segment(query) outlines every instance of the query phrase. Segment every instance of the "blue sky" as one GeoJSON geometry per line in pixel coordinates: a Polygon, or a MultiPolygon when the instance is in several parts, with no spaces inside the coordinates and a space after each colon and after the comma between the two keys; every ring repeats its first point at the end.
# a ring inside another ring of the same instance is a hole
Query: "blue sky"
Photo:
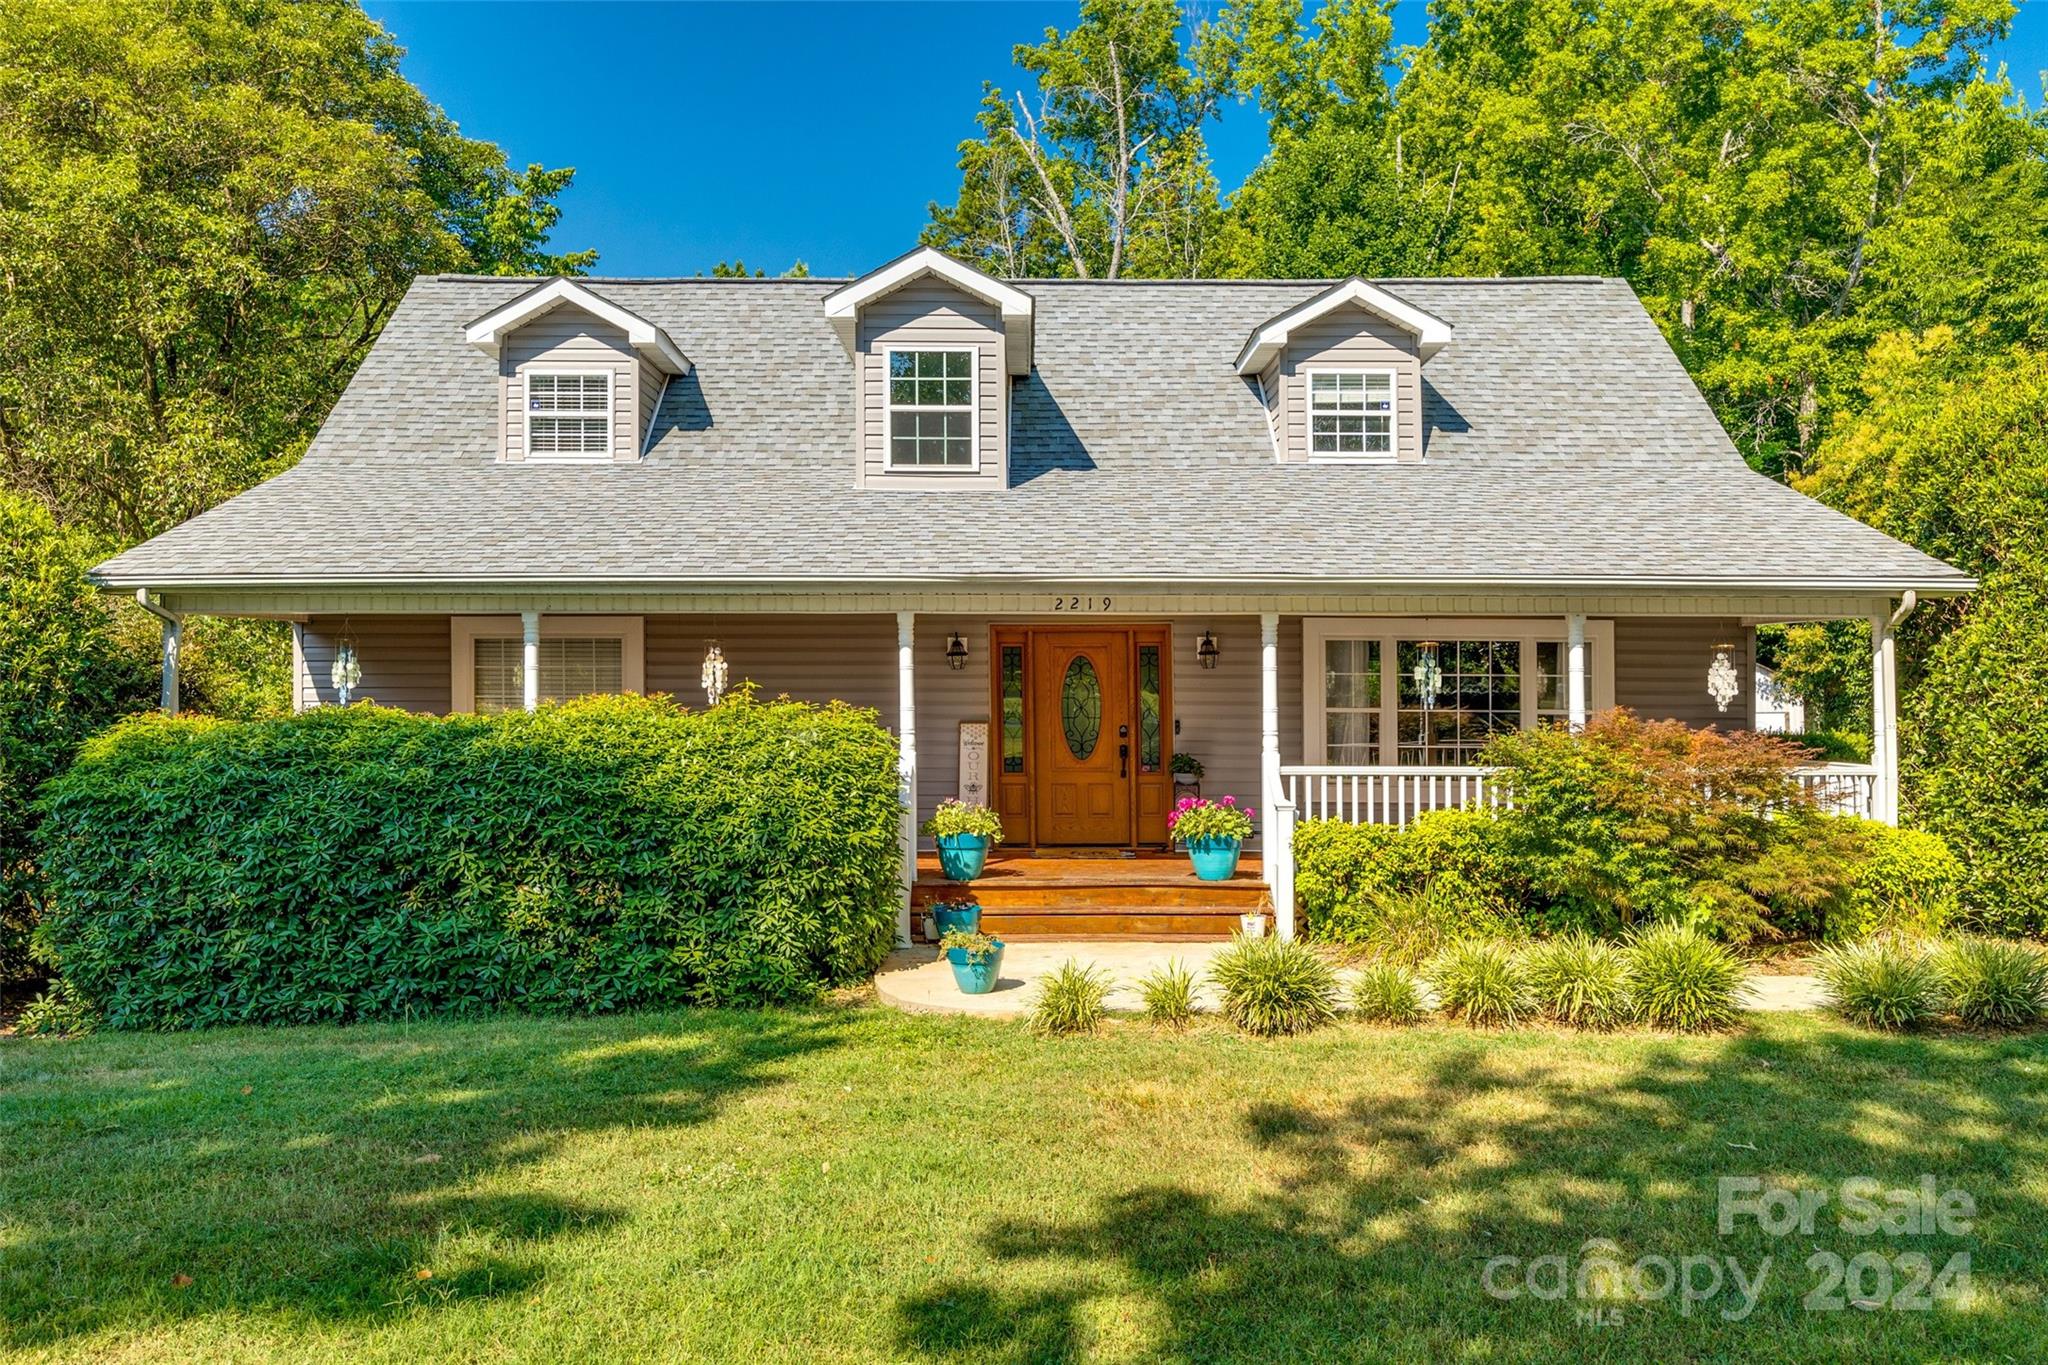
{"type": "MultiPolygon", "coordinates": [[[[403,70],[470,134],[499,143],[517,166],[532,162],[578,169],[554,241],[564,249],[596,246],[602,274],[696,274],[733,257],[776,274],[801,257],[820,275],[856,274],[914,245],[932,199],[950,201],[957,187],[956,147],[970,133],[984,79],[1016,88],[1010,49],[1076,17],[1074,0],[929,0],[925,3],[449,3],[442,0],[366,0],[366,8],[408,51],[403,70]]],[[[1240,181],[1264,150],[1263,121],[1254,109],[1231,106],[1208,136],[1219,183],[1227,190],[1240,181]]],[[[2048,60],[2048,0],[2027,0],[2002,55],[2028,99],[2038,101],[2048,60]]],[[[1397,42],[1420,42],[1427,18],[1423,3],[1396,6],[1397,42]]]]}

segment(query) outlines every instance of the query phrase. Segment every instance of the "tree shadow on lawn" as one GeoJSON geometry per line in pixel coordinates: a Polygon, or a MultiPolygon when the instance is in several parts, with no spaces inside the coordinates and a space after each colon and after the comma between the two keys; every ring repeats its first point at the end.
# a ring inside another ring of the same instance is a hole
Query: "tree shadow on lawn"
{"type": "Polygon", "coordinates": [[[1247,1151],[1243,1177],[1146,1183],[1105,1195],[1078,1221],[994,1221],[979,1234],[989,1267],[898,1302],[898,1343],[906,1352],[976,1361],[1064,1360],[1090,1355],[1107,1321],[1154,1323],[1145,1359],[1224,1361],[1328,1359],[1821,1359],[2030,1358],[2047,1326],[2040,1267],[2047,1247],[2048,1039],[1885,1038],[1841,1030],[1791,1039],[1751,1036],[1655,1044],[1642,1063],[1599,1071],[1521,1055],[1515,1038],[1456,1047],[1411,1077],[1322,1076],[1312,1104],[1250,1100],[1235,1117],[1247,1151]],[[1977,1199],[1977,1227],[1962,1236],[1856,1236],[1839,1228],[1836,1203],[1820,1213],[1813,1235],[1771,1237],[1746,1218],[1730,1236],[1717,1232],[1718,1177],[1759,1175],[1769,1185],[1838,1191],[1854,1175],[1909,1187],[1925,1172],[1977,1199]],[[1492,1257],[1520,1258],[1495,1281],[1513,1289],[1533,1258],[1561,1255],[1575,1281],[1593,1238],[1611,1238],[1621,1266],[1646,1256],[1735,1256],[1748,1276],[1772,1258],[1761,1299],[1744,1321],[1721,1318],[1740,1301],[1731,1281],[1716,1299],[1681,1310],[1680,1295],[1645,1301],[1489,1296],[1480,1277],[1492,1257]],[[1972,1253],[1975,1309],[1808,1313],[1801,1302],[1819,1278],[1805,1263],[1816,1250],[1927,1254],[1937,1269],[1957,1250],[1972,1253]],[[1602,1328],[1580,1315],[1616,1305],[1620,1321],[1602,1328]]]}
{"type": "Polygon", "coordinates": [[[82,1333],[253,1311],[341,1320],[527,1291],[542,1277],[539,1246],[611,1227],[627,1212],[536,1189],[497,1195],[464,1188],[536,1167],[579,1136],[608,1130],[694,1127],[714,1120],[736,1097],[783,1082],[789,1063],[837,1043],[847,1017],[823,1011],[688,1014],[325,1029],[236,1030],[170,1039],[115,1035],[74,1044],[15,1045],[0,1057],[0,1099],[7,1100],[9,1169],[0,1173],[0,1348],[47,1347],[82,1333]],[[25,1075],[44,1047],[85,1047],[100,1064],[25,1075]]]}

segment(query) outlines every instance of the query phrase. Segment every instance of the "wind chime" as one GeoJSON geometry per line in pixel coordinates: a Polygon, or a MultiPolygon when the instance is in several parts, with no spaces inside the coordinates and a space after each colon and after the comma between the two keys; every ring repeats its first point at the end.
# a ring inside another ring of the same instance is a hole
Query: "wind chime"
{"type": "Polygon", "coordinates": [[[338,704],[345,706],[350,703],[353,690],[360,685],[362,673],[349,619],[345,617],[342,638],[330,667],[330,682],[335,692],[338,704]]]}
{"type": "Polygon", "coordinates": [[[1741,679],[1733,659],[1735,646],[1728,643],[1717,643],[1712,648],[1712,656],[1707,675],[1707,690],[1720,712],[1725,713],[1741,691],[1741,679]]]}
{"type": "Polygon", "coordinates": [[[1443,676],[1439,656],[1439,643],[1434,641],[1419,641],[1417,645],[1418,657],[1412,669],[1413,682],[1419,696],[1422,713],[1422,740],[1425,764],[1432,763],[1434,759],[1433,711],[1437,694],[1442,686],[1443,676]]]}
{"type": "Polygon", "coordinates": [[[700,681],[710,706],[715,707],[720,703],[727,690],[729,672],[727,662],[716,634],[714,616],[713,621],[713,632],[707,643],[707,648],[700,672],[700,681]]]}

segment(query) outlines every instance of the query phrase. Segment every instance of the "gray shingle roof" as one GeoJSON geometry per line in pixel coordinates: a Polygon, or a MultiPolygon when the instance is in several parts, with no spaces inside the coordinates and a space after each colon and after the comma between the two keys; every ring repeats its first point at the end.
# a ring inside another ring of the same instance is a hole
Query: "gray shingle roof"
{"type": "Polygon", "coordinates": [[[439,278],[417,281],[298,467],[101,566],[111,583],[573,580],[1082,578],[1126,582],[1158,580],[1707,585],[1941,591],[1968,585],[1961,573],[1749,470],[1626,283],[1610,280],[1389,281],[1388,288],[1455,326],[1455,341],[1424,368],[1427,461],[1415,465],[1327,466],[1278,464],[1257,393],[1232,367],[1249,328],[1317,294],[1327,282],[1023,282],[1036,301],[1036,368],[1014,391],[1011,486],[996,492],[861,490],[854,487],[854,387],[849,359],[821,313],[834,281],[589,281],[590,288],[658,324],[696,361],[696,372],[669,385],[649,456],[637,465],[523,465],[498,462],[495,361],[464,344],[460,324],[532,288],[530,281],[439,278]]]}

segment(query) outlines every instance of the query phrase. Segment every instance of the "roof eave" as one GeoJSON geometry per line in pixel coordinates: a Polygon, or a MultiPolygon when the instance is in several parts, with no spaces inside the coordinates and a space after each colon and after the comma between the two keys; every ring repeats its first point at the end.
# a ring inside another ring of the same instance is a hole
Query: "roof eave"
{"type": "Polygon", "coordinates": [[[556,277],[465,325],[465,342],[494,357],[500,354],[504,338],[534,319],[560,306],[574,306],[625,332],[629,346],[659,370],[669,375],[688,375],[694,365],[661,327],[564,277],[556,277]]]}
{"type": "Polygon", "coordinates": [[[1452,324],[1361,278],[1353,277],[1324,291],[1257,327],[1240,351],[1236,364],[1238,374],[1249,375],[1263,372],[1284,349],[1293,330],[1344,306],[1357,306],[1386,319],[1416,337],[1418,356],[1425,363],[1450,342],[1453,332],[1452,324]]]}

